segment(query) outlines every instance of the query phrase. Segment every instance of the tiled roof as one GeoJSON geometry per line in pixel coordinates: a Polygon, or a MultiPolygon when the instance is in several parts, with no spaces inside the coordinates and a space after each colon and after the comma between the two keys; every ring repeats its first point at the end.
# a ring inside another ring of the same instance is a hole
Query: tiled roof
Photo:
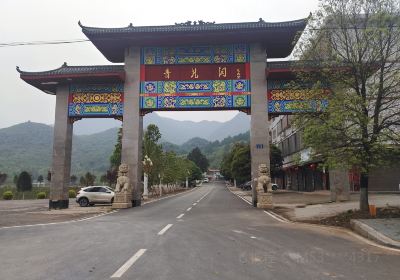
{"type": "Polygon", "coordinates": [[[23,76],[51,76],[70,75],[89,74],[112,73],[120,72],[124,72],[124,65],[106,65],[84,66],[68,66],[65,62],[62,66],[56,69],[45,71],[35,72],[21,71],[17,66],[17,71],[23,76]]]}
{"type": "Polygon", "coordinates": [[[252,30],[267,29],[302,27],[307,23],[307,19],[303,19],[284,22],[266,22],[260,19],[260,21],[256,22],[228,23],[214,24],[216,23],[192,24],[186,24],[188,23],[160,26],[137,26],[130,25],[126,27],[116,28],[109,28],[91,27],[83,26],[79,21],[79,24],[82,28],[83,33],[88,34],[99,34],[122,33],[134,33],[167,32],[185,32],[208,31],[228,31],[248,29],[252,30]]]}
{"type": "Polygon", "coordinates": [[[126,48],[131,47],[158,46],[196,45],[241,43],[252,44],[259,44],[263,45],[269,58],[280,58],[287,57],[292,51],[295,43],[299,37],[298,35],[303,31],[307,24],[308,18],[284,22],[266,22],[261,19],[257,22],[229,23],[223,23],[219,24],[202,22],[194,24],[190,22],[180,24],[160,26],[136,26],[130,25],[126,27],[116,28],[110,28],[90,27],[84,26],[79,22],[83,32],[109,61],[119,63],[124,61],[126,48]]]}
{"type": "Polygon", "coordinates": [[[74,83],[99,83],[101,84],[106,83],[123,82],[125,77],[124,65],[107,65],[85,66],[68,66],[65,62],[61,67],[53,70],[34,72],[22,71],[17,66],[17,70],[20,74],[20,78],[29,84],[49,94],[56,94],[58,85],[74,83]]]}

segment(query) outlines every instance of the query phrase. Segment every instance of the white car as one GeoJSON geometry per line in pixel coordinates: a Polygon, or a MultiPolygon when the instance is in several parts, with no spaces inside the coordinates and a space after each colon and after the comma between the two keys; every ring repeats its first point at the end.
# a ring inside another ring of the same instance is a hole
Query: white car
{"type": "Polygon", "coordinates": [[[207,177],[203,179],[204,184],[205,183],[208,183],[209,181],[209,179],[207,177]]]}
{"type": "Polygon", "coordinates": [[[89,187],[85,187],[78,191],[76,198],[76,202],[82,207],[86,207],[90,205],[93,205],[97,203],[113,203],[114,197],[115,194],[113,190],[107,186],[91,186],[89,187]]]}

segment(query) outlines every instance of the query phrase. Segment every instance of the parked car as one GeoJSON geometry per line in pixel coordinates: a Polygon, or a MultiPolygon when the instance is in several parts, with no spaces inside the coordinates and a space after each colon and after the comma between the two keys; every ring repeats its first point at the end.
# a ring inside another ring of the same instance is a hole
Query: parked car
{"type": "Polygon", "coordinates": [[[243,189],[244,190],[250,190],[252,189],[251,182],[252,181],[247,181],[249,182],[246,182],[240,185],[239,188],[243,189]]]}
{"type": "Polygon", "coordinates": [[[76,202],[82,207],[86,207],[90,205],[93,205],[97,203],[113,203],[114,197],[115,194],[113,190],[107,186],[92,186],[88,187],[85,187],[80,189],[77,194],[76,198],[76,202]]]}
{"type": "Polygon", "coordinates": [[[204,184],[205,183],[208,183],[209,181],[209,179],[207,177],[203,179],[204,184]]]}

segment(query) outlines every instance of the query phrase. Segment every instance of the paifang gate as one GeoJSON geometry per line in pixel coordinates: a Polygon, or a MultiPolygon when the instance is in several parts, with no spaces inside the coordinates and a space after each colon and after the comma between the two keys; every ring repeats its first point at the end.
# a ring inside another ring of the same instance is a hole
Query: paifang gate
{"type": "MultiPolygon", "coordinates": [[[[216,24],[201,21],[162,26],[130,26],[121,28],[107,28],[89,27],[79,24],[83,32],[95,46],[110,62],[118,64],[91,66],[68,66],[66,63],[58,69],[40,72],[28,72],[17,69],[24,81],[49,94],[56,95],[52,173],[49,208],[68,208],[68,189],[70,174],[73,123],[83,118],[114,118],[123,120],[122,161],[129,166],[128,176],[132,185],[132,206],[140,206],[141,200],[140,187],[142,150],[143,116],[148,112],[167,110],[239,110],[251,115],[251,164],[253,184],[260,164],[269,164],[269,113],[274,114],[288,113],[299,104],[314,106],[310,100],[301,101],[301,95],[287,91],[283,80],[288,77],[277,75],[267,76],[276,63],[267,68],[267,58],[285,58],[292,52],[295,40],[308,23],[306,18],[287,22],[268,23],[261,19],[257,22],[231,23],[216,24]],[[268,94],[274,96],[274,100],[268,100],[268,94]],[[290,92],[289,97],[285,97],[285,92],[290,92]],[[273,87],[267,87],[270,82],[273,87]],[[290,100],[292,96],[297,100],[290,100]]],[[[275,69],[277,73],[290,72],[289,68],[283,69],[278,65],[275,69]]],[[[257,196],[256,189],[253,185],[253,204],[257,206],[257,196]]]]}

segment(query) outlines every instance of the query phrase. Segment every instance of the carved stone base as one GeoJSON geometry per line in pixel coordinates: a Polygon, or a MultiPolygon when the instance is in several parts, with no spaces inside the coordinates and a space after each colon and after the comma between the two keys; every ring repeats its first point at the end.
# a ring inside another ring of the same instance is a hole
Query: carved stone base
{"type": "Polygon", "coordinates": [[[274,208],[272,200],[272,193],[259,193],[257,196],[257,202],[258,200],[257,206],[258,208],[267,209],[272,209],[274,208]]]}
{"type": "Polygon", "coordinates": [[[112,207],[114,209],[120,209],[131,208],[132,206],[132,201],[131,203],[132,198],[132,194],[130,193],[115,193],[114,200],[112,207]]]}

